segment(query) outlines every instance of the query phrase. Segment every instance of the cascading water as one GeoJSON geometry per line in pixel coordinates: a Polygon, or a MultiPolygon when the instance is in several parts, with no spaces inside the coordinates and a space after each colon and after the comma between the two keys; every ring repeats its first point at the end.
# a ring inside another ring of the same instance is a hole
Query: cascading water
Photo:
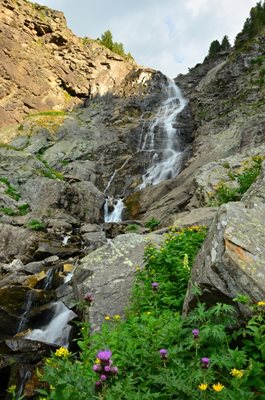
{"type": "Polygon", "coordinates": [[[118,223],[122,221],[122,214],[123,210],[125,207],[122,198],[116,199],[109,195],[105,202],[104,207],[104,219],[105,223],[112,222],[118,223]]]}
{"type": "Polygon", "coordinates": [[[61,346],[68,347],[69,337],[71,330],[71,326],[67,325],[69,321],[76,317],[75,313],[67,308],[62,302],[56,302],[52,304],[53,312],[54,313],[53,317],[47,325],[41,329],[35,329],[25,336],[26,340],[27,339],[38,341],[50,344],[55,344],[61,346]]]}
{"type": "Polygon", "coordinates": [[[139,189],[142,189],[149,185],[155,185],[167,179],[176,177],[180,171],[181,166],[185,151],[181,151],[180,140],[180,134],[176,120],[177,116],[184,108],[187,102],[182,96],[179,88],[172,80],[168,79],[166,90],[167,97],[163,102],[157,114],[157,115],[145,136],[143,136],[139,147],[139,151],[150,153],[152,160],[151,165],[142,177],[143,182],[139,185],[139,189]]]}

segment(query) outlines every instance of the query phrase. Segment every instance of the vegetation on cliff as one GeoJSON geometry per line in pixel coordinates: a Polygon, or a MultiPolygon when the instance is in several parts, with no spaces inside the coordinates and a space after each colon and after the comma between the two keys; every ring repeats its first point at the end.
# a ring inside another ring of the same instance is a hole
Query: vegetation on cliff
{"type": "Polygon", "coordinates": [[[113,36],[110,30],[107,30],[102,34],[100,39],[97,41],[115,53],[123,57],[134,59],[130,53],[126,53],[124,49],[124,47],[122,43],[114,42],[113,40],[113,36]]]}
{"type": "Polygon", "coordinates": [[[263,31],[265,27],[265,2],[263,1],[264,2],[259,1],[256,5],[256,6],[251,8],[249,17],[247,19],[244,24],[242,31],[236,36],[235,43],[235,48],[240,48],[247,41],[263,31]]]}

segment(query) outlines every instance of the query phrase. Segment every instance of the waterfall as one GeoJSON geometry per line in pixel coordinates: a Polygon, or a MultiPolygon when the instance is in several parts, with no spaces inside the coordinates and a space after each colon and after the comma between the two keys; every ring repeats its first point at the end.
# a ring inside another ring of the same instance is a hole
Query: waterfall
{"type": "Polygon", "coordinates": [[[71,328],[68,324],[69,321],[76,317],[75,313],[67,308],[62,302],[56,302],[52,304],[53,313],[53,317],[47,325],[41,329],[35,329],[25,336],[26,339],[28,339],[46,343],[51,344],[55,344],[61,346],[67,347],[68,345],[71,328]]]}
{"type": "Polygon", "coordinates": [[[25,303],[23,308],[23,312],[20,318],[19,325],[18,323],[17,333],[18,333],[22,332],[25,328],[28,321],[28,316],[32,306],[34,299],[35,295],[33,291],[30,291],[27,295],[25,303]]]}
{"type": "Polygon", "coordinates": [[[181,150],[181,143],[180,134],[176,120],[177,116],[184,108],[187,102],[182,96],[179,88],[172,80],[168,79],[167,83],[166,92],[167,97],[163,102],[147,133],[141,139],[142,143],[140,143],[139,151],[146,152],[150,154],[152,162],[150,166],[142,177],[143,182],[139,185],[139,189],[142,189],[149,185],[155,185],[167,179],[173,178],[179,174],[185,151],[181,150]]]}
{"type": "Polygon", "coordinates": [[[108,196],[105,202],[104,207],[104,222],[108,223],[109,222],[114,222],[118,223],[122,221],[122,214],[123,210],[125,207],[122,198],[116,199],[115,200],[112,196],[108,196]]]}

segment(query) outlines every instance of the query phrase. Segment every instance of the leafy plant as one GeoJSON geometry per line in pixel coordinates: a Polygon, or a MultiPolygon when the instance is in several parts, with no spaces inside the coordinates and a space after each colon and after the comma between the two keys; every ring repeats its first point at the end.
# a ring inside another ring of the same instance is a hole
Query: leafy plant
{"type": "Polygon", "coordinates": [[[129,224],[126,228],[126,232],[138,232],[139,230],[139,225],[135,224],[129,224]]]}
{"type": "Polygon", "coordinates": [[[46,223],[45,223],[42,221],[36,219],[32,219],[28,221],[26,225],[29,229],[36,230],[42,230],[46,228],[46,223]]]}
{"type": "Polygon", "coordinates": [[[16,210],[15,212],[12,208],[8,207],[0,207],[0,212],[1,212],[9,216],[15,216],[16,214],[16,210]]]}
{"type": "Polygon", "coordinates": [[[1,179],[0,177],[0,182],[4,183],[7,187],[4,193],[11,197],[17,201],[19,200],[21,196],[20,194],[15,187],[11,185],[8,179],[4,177],[2,177],[1,179]]]}
{"type": "Polygon", "coordinates": [[[145,227],[153,231],[154,230],[159,226],[160,222],[160,221],[153,217],[152,218],[148,220],[145,224],[145,227]]]}

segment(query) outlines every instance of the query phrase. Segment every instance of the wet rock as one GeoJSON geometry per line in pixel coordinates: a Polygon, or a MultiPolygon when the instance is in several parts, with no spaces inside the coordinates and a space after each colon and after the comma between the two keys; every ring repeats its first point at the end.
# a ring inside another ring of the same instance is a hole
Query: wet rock
{"type": "Polygon", "coordinates": [[[99,329],[101,323],[103,322],[106,315],[113,315],[117,314],[124,315],[125,306],[129,304],[130,293],[134,275],[135,267],[143,264],[143,259],[144,247],[149,239],[156,244],[162,242],[162,235],[153,235],[151,234],[147,236],[135,234],[125,234],[116,237],[105,245],[91,253],[87,256],[80,260],[80,264],[77,268],[75,276],[80,293],[92,293],[93,301],[91,307],[89,307],[89,320],[93,329],[99,329]],[[84,272],[89,274],[88,278],[83,277],[84,272]],[[81,271],[78,277],[79,268],[81,271]]]}
{"type": "Polygon", "coordinates": [[[52,256],[56,256],[60,258],[68,258],[69,256],[73,256],[79,254],[80,252],[80,248],[72,245],[61,246],[63,245],[59,242],[53,241],[41,241],[38,243],[38,247],[34,254],[34,257],[37,261],[38,259],[40,260],[47,257],[52,256]]]}

